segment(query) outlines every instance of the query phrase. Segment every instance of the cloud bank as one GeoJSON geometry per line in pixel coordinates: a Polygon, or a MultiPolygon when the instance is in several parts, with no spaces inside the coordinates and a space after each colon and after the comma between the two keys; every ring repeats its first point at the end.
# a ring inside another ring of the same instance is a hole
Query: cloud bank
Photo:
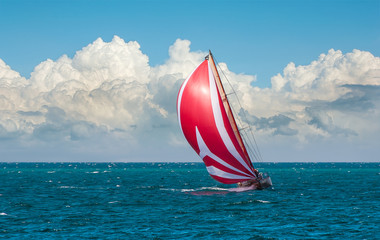
{"type": "MultiPolygon", "coordinates": [[[[183,81],[203,59],[207,53],[190,51],[190,41],[177,39],[169,49],[169,58],[164,64],[157,66],[149,66],[149,57],[142,52],[138,43],[134,41],[127,42],[116,36],[109,42],[105,42],[100,38],[77,52],[73,58],[64,55],[55,61],[49,59],[36,66],[30,78],[26,79],[0,59],[0,138],[3,161],[31,159],[37,160],[43,158],[42,152],[46,153],[46,158],[50,159],[91,161],[97,158],[104,161],[129,161],[140,160],[153,161],[158,152],[171,160],[180,161],[181,152],[189,153],[184,139],[178,127],[175,107],[178,90],[183,81]],[[62,158],[54,157],[54,153],[62,154],[62,158]],[[92,154],[91,159],[84,159],[88,153],[92,154]]],[[[293,63],[289,63],[282,72],[271,78],[272,87],[263,89],[250,85],[256,77],[231,72],[225,63],[220,63],[221,69],[239,95],[242,107],[239,111],[243,122],[251,124],[264,145],[269,147],[278,144],[285,144],[300,147],[317,142],[341,141],[364,144],[375,141],[379,142],[380,124],[380,59],[368,52],[357,50],[344,54],[340,51],[331,49],[327,54],[321,54],[318,59],[305,66],[297,66],[293,63]]],[[[183,160],[197,160],[195,154],[183,160]]],[[[155,159],[163,162],[167,159],[155,159]]]]}
{"type": "Polygon", "coordinates": [[[306,66],[297,66],[293,63],[289,63],[281,73],[271,78],[272,85],[271,89],[245,88],[244,96],[247,103],[244,107],[252,118],[255,118],[259,129],[271,129],[274,135],[295,135],[302,142],[314,137],[325,138],[333,138],[341,136],[348,137],[365,137],[380,130],[379,120],[380,76],[380,58],[374,56],[368,52],[357,50],[346,54],[332,49],[326,54],[321,54],[317,60],[306,66]],[[261,103],[260,107],[254,103],[261,103]]]}

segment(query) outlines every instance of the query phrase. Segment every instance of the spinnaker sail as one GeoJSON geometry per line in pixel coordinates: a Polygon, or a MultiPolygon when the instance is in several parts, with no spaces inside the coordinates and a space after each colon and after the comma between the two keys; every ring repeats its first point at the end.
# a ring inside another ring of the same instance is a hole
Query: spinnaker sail
{"type": "Polygon", "coordinates": [[[253,167],[252,162],[243,141],[232,112],[211,52],[198,67],[197,67],[183,83],[179,91],[177,99],[177,109],[179,124],[185,137],[191,146],[201,158],[205,164],[208,172],[216,180],[225,184],[230,184],[251,181],[260,181],[260,177],[258,171],[253,167]]]}

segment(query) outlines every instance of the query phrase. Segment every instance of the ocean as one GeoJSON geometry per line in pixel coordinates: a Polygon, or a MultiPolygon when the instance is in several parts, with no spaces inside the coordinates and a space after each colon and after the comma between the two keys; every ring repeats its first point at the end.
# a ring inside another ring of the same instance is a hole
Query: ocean
{"type": "Polygon", "coordinates": [[[269,172],[273,182],[273,188],[259,191],[233,192],[228,190],[234,186],[219,184],[210,177],[202,163],[0,163],[0,239],[380,239],[380,163],[259,163],[255,165],[260,171],[269,172]]]}

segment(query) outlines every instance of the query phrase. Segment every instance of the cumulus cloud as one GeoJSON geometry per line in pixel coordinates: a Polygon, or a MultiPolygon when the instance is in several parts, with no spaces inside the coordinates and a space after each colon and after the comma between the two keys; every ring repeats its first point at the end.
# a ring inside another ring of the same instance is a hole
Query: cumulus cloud
{"type": "Polygon", "coordinates": [[[110,154],[119,151],[133,159],[139,159],[138,151],[146,152],[160,146],[184,146],[184,141],[177,126],[176,107],[176,98],[179,87],[185,78],[203,58],[207,54],[199,52],[190,52],[190,42],[186,40],[177,40],[169,49],[169,58],[165,64],[155,67],[149,66],[149,58],[140,50],[140,46],[136,41],[126,42],[116,35],[111,42],[105,42],[100,38],[77,52],[72,59],[65,55],[56,60],[48,59],[36,66],[29,79],[25,79],[0,59],[0,132],[1,150],[8,154],[14,145],[19,153],[23,147],[29,152],[39,148],[43,152],[53,149],[61,153],[66,148],[72,152],[99,152],[101,148],[107,156],[111,156],[110,160],[125,159],[121,156],[110,154]]]}
{"type": "Polygon", "coordinates": [[[289,63],[282,73],[272,77],[272,87],[264,89],[257,88],[248,88],[240,89],[244,100],[243,105],[251,119],[250,123],[256,125],[257,129],[281,135],[296,135],[301,142],[314,137],[335,137],[341,135],[345,137],[371,134],[380,131],[378,121],[379,117],[380,77],[380,58],[374,56],[368,52],[357,50],[346,54],[331,49],[327,54],[321,54],[317,60],[305,66],[297,66],[293,63],[289,63]]]}
{"type": "MultiPolygon", "coordinates": [[[[194,52],[190,50],[190,41],[177,39],[169,49],[169,59],[163,64],[155,67],[149,66],[149,58],[140,49],[140,45],[136,41],[126,42],[116,35],[111,42],[105,42],[100,38],[77,52],[73,58],[64,55],[56,61],[49,59],[36,66],[29,79],[25,79],[0,59],[0,141],[4,142],[15,141],[19,144],[49,144],[56,142],[68,144],[87,141],[104,143],[105,139],[120,143],[108,146],[113,152],[115,146],[131,149],[138,149],[142,144],[183,146],[184,141],[177,124],[176,107],[176,97],[180,86],[189,73],[202,61],[207,53],[203,52],[194,52]]],[[[219,63],[223,75],[229,79],[226,90],[231,92],[230,83],[239,96],[242,107],[239,111],[243,123],[252,125],[257,133],[266,140],[279,137],[295,139],[300,142],[306,142],[311,138],[331,138],[337,136],[354,137],[358,138],[379,132],[380,74],[380,59],[367,52],[358,50],[345,54],[340,51],[331,50],[326,54],[321,54],[318,59],[305,66],[297,66],[293,63],[289,63],[282,73],[272,77],[272,87],[263,89],[253,87],[250,83],[255,80],[255,76],[234,73],[230,71],[225,63],[219,63]]]]}

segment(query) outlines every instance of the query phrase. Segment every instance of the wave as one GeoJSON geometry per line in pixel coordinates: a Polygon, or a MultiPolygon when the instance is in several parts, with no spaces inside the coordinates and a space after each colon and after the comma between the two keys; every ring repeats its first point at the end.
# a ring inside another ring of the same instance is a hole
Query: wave
{"type": "Polygon", "coordinates": [[[229,189],[228,188],[212,187],[199,187],[201,188],[187,189],[182,189],[166,188],[160,188],[160,190],[169,191],[185,192],[189,192],[206,191],[229,191],[229,189]]]}

